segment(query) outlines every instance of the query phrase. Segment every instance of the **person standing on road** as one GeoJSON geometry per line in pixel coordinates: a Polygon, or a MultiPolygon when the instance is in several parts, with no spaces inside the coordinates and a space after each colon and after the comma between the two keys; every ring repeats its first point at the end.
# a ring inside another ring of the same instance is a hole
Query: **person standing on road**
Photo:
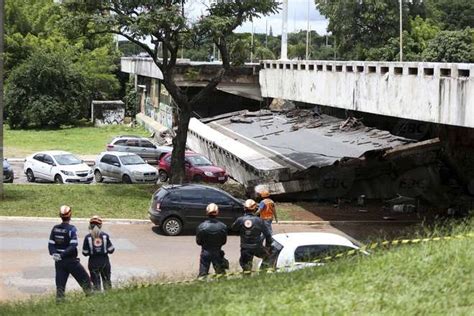
{"type": "Polygon", "coordinates": [[[253,258],[256,256],[263,259],[262,266],[263,268],[266,260],[269,256],[272,242],[272,236],[270,232],[262,219],[258,217],[254,214],[257,208],[256,201],[249,199],[244,202],[244,208],[245,214],[237,219],[232,225],[231,230],[240,232],[240,240],[241,254],[239,262],[244,272],[250,272],[252,269],[253,258]],[[263,245],[263,239],[265,239],[265,248],[263,245]]]}
{"type": "Polygon", "coordinates": [[[60,216],[62,220],[62,223],[54,226],[50,234],[48,249],[55,262],[55,268],[56,274],[55,279],[57,292],[56,293],[57,301],[64,299],[66,284],[70,273],[79,284],[88,296],[91,292],[91,284],[89,276],[77,257],[78,254],[77,249],[78,244],[77,231],[76,227],[70,224],[72,212],[71,208],[66,205],[60,206],[60,216]]]}
{"type": "Polygon", "coordinates": [[[101,230],[102,226],[102,219],[96,215],[91,218],[89,222],[89,229],[90,233],[85,237],[83,245],[83,250],[82,252],[84,256],[89,256],[89,261],[88,266],[95,292],[96,291],[101,291],[102,285],[102,281],[104,291],[111,289],[111,267],[108,254],[112,254],[115,250],[109,235],[101,230]]]}
{"type": "Polygon", "coordinates": [[[207,219],[198,226],[196,232],[196,243],[201,246],[200,262],[199,273],[198,277],[203,277],[208,275],[211,262],[214,268],[214,269],[217,274],[225,274],[225,270],[229,268],[229,264],[227,260],[224,256],[224,251],[222,251],[222,246],[227,242],[227,226],[216,218],[220,212],[217,205],[211,202],[206,208],[207,219]]]}
{"type": "Polygon", "coordinates": [[[278,223],[278,221],[275,204],[274,201],[270,199],[270,195],[268,190],[262,190],[259,194],[262,199],[258,206],[258,210],[256,211],[256,215],[259,215],[260,217],[264,222],[271,234],[273,234],[272,225],[273,218],[275,218],[276,223],[278,223]]]}

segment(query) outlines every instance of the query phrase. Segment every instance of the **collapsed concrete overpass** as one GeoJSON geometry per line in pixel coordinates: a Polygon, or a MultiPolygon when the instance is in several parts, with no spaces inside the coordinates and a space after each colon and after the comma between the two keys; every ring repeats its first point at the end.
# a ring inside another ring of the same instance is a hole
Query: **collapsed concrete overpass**
{"type": "Polygon", "coordinates": [[[269,60],[261,62],[262,67],[259,78],[263,97],[278,98],[381,115],[442,124],[474,128],[474,64],[456,63],[374,62],[339,61],[279,61],[269,60]]]}

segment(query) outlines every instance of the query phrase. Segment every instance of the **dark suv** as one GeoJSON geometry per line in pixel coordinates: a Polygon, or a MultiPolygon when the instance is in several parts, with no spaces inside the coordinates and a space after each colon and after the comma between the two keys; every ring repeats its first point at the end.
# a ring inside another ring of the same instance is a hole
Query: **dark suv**
{"type": "Polygon", "coordinates": [[[173,185],[163,186],[153,194],[149,214],[150,220],[155,224],[159,226],[164,234],[171,236],[179,235],[185,227],[187,229],[195,228],[206,219],[206,208],[209,203],[216,203],[219,207],[219,214],[218,219],[230,227],[237,217],[243,215],[243,201],[236,198],[224,191],[219,189],[203,185],[190,184],[184,185],[173,185]]]}

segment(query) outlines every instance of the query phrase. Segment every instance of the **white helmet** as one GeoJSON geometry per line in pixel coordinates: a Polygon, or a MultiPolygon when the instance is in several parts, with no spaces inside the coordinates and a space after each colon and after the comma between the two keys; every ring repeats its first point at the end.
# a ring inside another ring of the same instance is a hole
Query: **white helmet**
{"type": "Polygon", "coordinates": [[[217,204],[213,203],[211,203],[207,206],[206,210],[206,214],[208,215],[212,215],[217,216],[219,212],[219,208],[218,208],[217,204]]]}

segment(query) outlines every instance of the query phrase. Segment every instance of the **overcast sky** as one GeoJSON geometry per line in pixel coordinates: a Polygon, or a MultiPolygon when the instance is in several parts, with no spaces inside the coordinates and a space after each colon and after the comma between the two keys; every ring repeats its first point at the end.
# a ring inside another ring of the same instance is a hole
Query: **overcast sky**
{"type": "MultiPolygon", "coordinates": [[[[301,30],[306,30],[307,24],[308,2],[310,6],[309,12],[310,30],[316,30],[321,35],[326,34],[328,22],[325,17],[320,15],[315,5],[314,0],[289,0],[288,21],[288,32],[293,32],[301,30]]],[[[267,23],[268,28],[272,27],[273,34],[277,35],[281,34],[282,25],[281,12],[267,17],[263,17],[254,21],[253,25],[255,33],[265,33],[267,23]]],[[[189,2],[187,10],[191,17],[200,15],[205,13],[206,8],[209,2],[208,0],[194,0],[189,2]]],[[[252,22],[247,22],[237,29],[237,32],[252,32],[252,22]]]]}

